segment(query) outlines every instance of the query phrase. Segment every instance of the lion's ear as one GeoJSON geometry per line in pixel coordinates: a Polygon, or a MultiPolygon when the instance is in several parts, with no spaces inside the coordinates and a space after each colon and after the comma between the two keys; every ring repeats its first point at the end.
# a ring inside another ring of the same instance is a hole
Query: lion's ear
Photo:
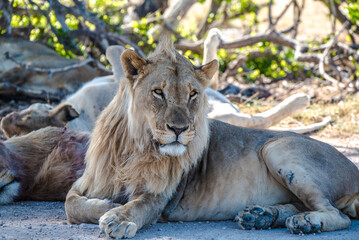
{"type": "Polygon", "coordinates": [[[116,79],[121,79],[125,75],[122,67],[120,62],[120,58],[121,54],[125,51],[125,48],[119,45],[115,45],[113,46],[109,46],[106,50],[106,56],[110,63],[112,67],[112,70],[116,79]]]}
{"type": "Polygon", "coordinates": [[[212,60],[212,61],[206,64],[199,67],[198,67],[196,71],[198,71],[205,77],[204,82],[201,82],[206,88],[209,84],[212,78],[216,72],[217,70],[218,72],[219,65],[217,60],[212,60]]]}
{"type": "Polygon", "coordinates": [[[122,66],[124,70],[126,77],[131,81],[133,81],[138,74],[141,69],[147,64],[147,61],[134,51],[130,50],[126,50],[122,53],[121,58],[121,60],[122,66]]]}
{"type": "Polygon", "coordinates": [[[63,103],[65,104],[61,104],[55,108],[51,111],[50,112],[50,117],[54,118],[61,122],[65,124],[69,121],[70,121],[78,117],[79,117],[79,113],[74,109],[72,105],[68,103],[63,103]]]}

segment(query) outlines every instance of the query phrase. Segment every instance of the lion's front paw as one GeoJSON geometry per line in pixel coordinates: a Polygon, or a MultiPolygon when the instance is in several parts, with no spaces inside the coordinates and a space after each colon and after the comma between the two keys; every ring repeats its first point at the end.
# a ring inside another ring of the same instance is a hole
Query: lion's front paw
{"type": "Polygon", "coordinates": [[[126,238],[130,238],[134,237],[137,231],[137,226],[135,223],[128,221],[120,220],[118,216],[116,214],[112,213],[107,214],[107,213],[100,218],[99,223],[100,228],[105,232],[107,237],[109,237],[117,239],[126,238]]]}
{"type": "Polygon", "coordinates": [[[249,230],[254,228],[257,229],[267,229],[272,225],[276,218],[275,213],[270,209],[266,207],[256,206],[249,206],[239,212],[235,219],[235,221],[237,221],[239,226],[244,229],[249,230]]]}
{"type": "Polygon", "coordinates": [[[303,213],[288,217],[286,221],[286,225],[290,232],[294,234],[307,233],[317,233],[321,231],[322,225],[320,221],[315,215],[315,213],[303,213]]]}

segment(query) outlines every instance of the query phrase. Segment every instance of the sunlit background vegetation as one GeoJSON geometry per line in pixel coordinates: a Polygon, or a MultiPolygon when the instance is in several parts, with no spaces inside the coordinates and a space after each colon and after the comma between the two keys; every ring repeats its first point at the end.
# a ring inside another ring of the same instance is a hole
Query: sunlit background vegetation
{"type": "MultiPolygon", "coordinates": [[[[89,22],[84,17],[67,14],[64,20],[69,28],[66,32],[53,11],[49,6],[50,1],[38,0],[12,0],[14,9],[22,9],[28,13],[19,15],[14,11],[11,23],[14,32],[23,29],[29,40],[42,42],[54,49],[60,54],[68,58],[85,59],[89,54],[107,65],[104,54],[96,50],[92,43],[81,39],[71,37],[69,33],[78,29],[80,27],[94,31],[96,27],[93,22],[89,22]]],[[[238,68],[238,76],[249,82],[254,82],[261,77],[266,77],[272,79],[278,79],[290,76],[292,78],[308,77],[314,74],[311,68],[295,61],[293,49],[277,46],[271,43],[264,41],[251,46],[232,50],[218,49],[221,73],[225,71],[230,61],[234,60],[239,52],[246,53],[252,50],[266,51],[270,57],[265,56],[253,59],[249,58],[245,64],[245,68],[238,68]]],[[[88,12],[96,16],[105,23],[106,30],[113,33],[130,35],[130,39],[136,44],[147,54],[155,48],[156,42],[153,37],[148,35],[149,30],[159,23],[163,12],[157,11],[128,24],[130,28],[123,29],[124,19],[128,13],[127,8],[128,4],[127,0],[89,0],[84,2],[88,12]]],[[[245,24],[248,34],[255,34],[260,22],[257,14],[259,7],[258,1],[247,0],[216,0],[219,5],[223,1],[228,3],[226,10],[221,12],[210,12],[206,20],[209,24],[226,16],[227,22],[238,20],[245,24]]],[[[334,0],[340,4],[348,18],[354,23],[353,29],[359,20],[359,0],[350,0],[343,3],[339,0],[334,0]]],[[[198,35],[199,30],[194,22],[186,25],[177,25],[175,29],[182,37],[195,41],[205,37],[205,33],[198,35]]],[[[196,62],[201,62],[202,53],[188,50],[183,52],[184,55],[196,62]]],[[[310,46],[315,47],[328,41],[331,36],[329,35],[322,39],[307,39],[310,46]]],[[[59,0],[59,2],[68,7],[75,7],[73,0],[59,0]]],[[[355,77],[359,77],[359,68],[357,63],[353,60],[357,70],[355,77]]],[[[2,29],[0,34],[6,34],[6,30],[2,29]]],[[[199,0],[203,4],[205,0],[199,0]]]]}

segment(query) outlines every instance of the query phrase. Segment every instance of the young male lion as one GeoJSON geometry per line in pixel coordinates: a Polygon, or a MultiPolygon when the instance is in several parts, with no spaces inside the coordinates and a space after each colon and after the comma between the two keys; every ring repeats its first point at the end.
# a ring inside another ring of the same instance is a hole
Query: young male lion
{"type": "Polygon", "coordinates": [[[286,226],[293,233],[314,233],[322,231],[332,231],[347,228],[350,223],[349,217],[358,218],[359,210],[359,172],[355,165],[333,147],[310,138],[292,133],[241,128],[206,118],[207,105],[205,89],[218,66],[217,60],[197,68],[175,51],[170,40],[161,41],[155,52],[145,60],[133,51],[127,50],[119,56],[114,47],[111,62],[119,67],[121,61],[127,77],[121,80],[118,93],[100,116],[93,131],[85,158],[86,166],[84,174],[73,185],[66,198],[65,208],[69,222],[74,223],[90,222],[99,224],[109,238],[133,237],[140,228],[156,221],[184,221],[236,219],[241,227],[248,229],[261,229],[286,226]]]}

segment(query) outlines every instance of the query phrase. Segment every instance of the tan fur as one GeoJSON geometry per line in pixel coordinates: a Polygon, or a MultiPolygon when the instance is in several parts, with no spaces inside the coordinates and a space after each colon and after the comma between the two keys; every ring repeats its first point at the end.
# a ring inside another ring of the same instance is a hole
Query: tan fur
{"type": "Polygon", "coordinates": [[[54,201],[64,200],[67,193],[73,182],[81,176],[84,169],[84,156],[87,149],[88,134],[67,130],[63,128],[47,127],[33,132],[27,135],[19,137],[14,137],[6,141],[0,143],[0,204],[8,203],[13,201],[22,200],[31,200],[54,201]]]}
{"type": "Polygon", "coordinates": [[[120,57],[126,76],[120,83],[118,92],[112,101],[101,114],[92,133],[89,148],[85,156],[86,168],[83,176],[76,181],[67,196],[65,206],[68,219],[71,223],[91,222],[99,224],[109,238],[134,237],[137,230],[159,219],[165,221],[223,220],[236,218],[240,226],[246,229],[287,226],[292,233],[306,233],[337,230],[348,227],[350,219],[339,212],[338,206],[353,217],[358,217],[357,196],[359,189],[359,172],[356,166],[330,145],[293,133],[251,129],[232,126],[219,121],[206,119],[207,104],[205,90],[218,66],[216,60],[201,67],[195,67],[186,59],[175,51],[169,41],[161,41],[156,51],[145,60],[131,50],[126,50],[120,57]]]}

